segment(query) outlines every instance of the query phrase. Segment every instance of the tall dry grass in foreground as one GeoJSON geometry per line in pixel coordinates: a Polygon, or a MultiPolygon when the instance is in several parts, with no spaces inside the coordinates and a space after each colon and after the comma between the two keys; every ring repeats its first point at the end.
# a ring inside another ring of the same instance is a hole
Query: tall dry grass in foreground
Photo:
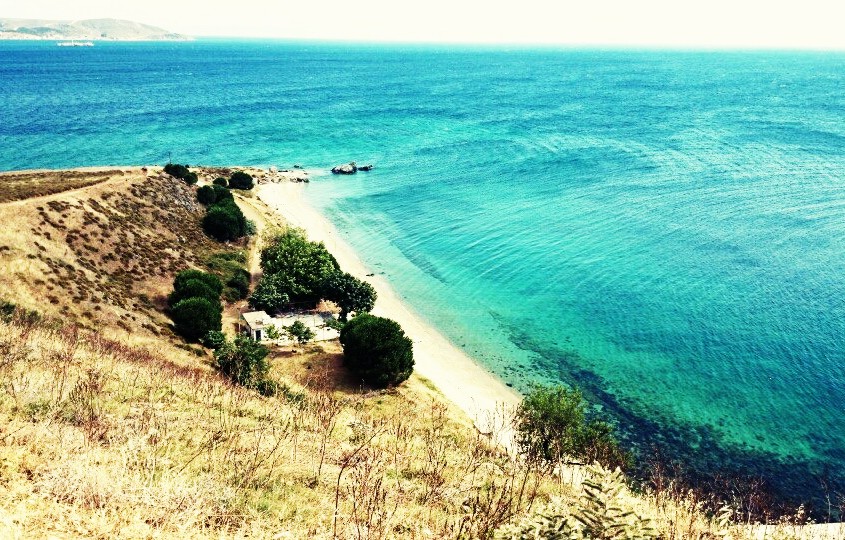
{"type": "Polygon", "coordinates": [[[0,536],[28,538],[53,534],[92,537],[214,537],[225,536],[354,538],[484,536],[505,520],[531,506],[545,477],[489,447],[484,437],[474,435],[450,419],[444,404],[415,402],[402,394],[371,397],[316,390],[287,388],[283,399],[268,399],[229,384],[208,369],[184,367],[143,349],[134,348],[75,329],[17,320],[0,323],[0,393],[2,481],[5,494],[0,496],[0,536]]]}
{"type": "MultiPolygon", "coordinates": [[[[537,523],[564,519],[580,535],[578,523],[589,515],[609,533],[595,538],[628,538],[609,535],[618,519],[657,538],[749,538],[747,531],[727,526],[720,517],[706,518],[694,501],[633,496],[612,472],[588,470],[584,485],[491,448],[487,438],[451,416],[446,406],[415,391],[371,394],[337,391],[322,383],[298,388],[290,380],[279,398],[263,398],[255,392],[231,386],[206,366],[187,367],[155,353],[55,323],[38,321],[17,311],[0,325],[0,537],[183,538],[255,537],[260,538],[490,538],[498,528],[500,538],[554,538],[558,536],[533,536],[537,523]]],[[[785,527],[769,538],[788,538],[785,527]]]]}

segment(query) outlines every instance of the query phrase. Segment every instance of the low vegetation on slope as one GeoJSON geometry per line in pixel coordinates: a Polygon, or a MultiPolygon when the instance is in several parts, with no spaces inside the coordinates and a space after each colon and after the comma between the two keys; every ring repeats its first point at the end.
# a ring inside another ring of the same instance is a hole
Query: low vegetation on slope
{"type": "MultiPolygon", "coordinates": [[[[48,533],[141,538],[157,532],[211,538],[237,532],[257,537],[353,537],[365,529],[367,538],[402,536],[485,536],[514,513],[525,510],[548,479],[490,448],[485,437],[472,434],[449,418],[446,406],[410,392],[371,395],[332,389],[330,372],[309,376],[307,392],[286,387],[283,397],[268,399],[254,391],[232,385],[206,368],[185,368],[145,349],[135,348],[53,322],[32,324],[17,315],[0,324],[0,345],[4,359],[0,371],[4,384],[0,397],[2,477],[9,496],[0,497],[0,509],[12,531],[26,537],[48,533]]],[[[316,351],[308,359],[316,372],[328,358],[316,351]]]]}
{"type": "Polygon", "coordinates": [[[94,172],[72,171],[30,172],[26,171],[0,174],[0,203],[26,199],[28,198],[44,196],[98,184],[116,176],[123,176],[125,171],[117,170],[107,170],[109,171],[94,172]]]}
{"type": "MultiPolygon", "coordinates": [[[[100,173],[79,173],[78,181],[95,183],[88,188],[0,205],[0,220],[15,227],[0,227],[0,290],[8,291],[6,299],[46,314],[66,317],[88,328],[124,331],[134,337],[167,334],[170,321],[165,314],[166,298],[176,273],[186,268],[206,268],[227,258],[245,260],[238,252],[242,246],[222,244],[206,236],[199,225],[206,210],[196,199],[195,188],[165,175],[149,175],[136,168],[103,178],[100,173]]],[[[25,192],[40,192],[41,177],[34,177],[25,192]]],[[[46,178],[54,178],[57,173],[48,173],[46,178]]]]}

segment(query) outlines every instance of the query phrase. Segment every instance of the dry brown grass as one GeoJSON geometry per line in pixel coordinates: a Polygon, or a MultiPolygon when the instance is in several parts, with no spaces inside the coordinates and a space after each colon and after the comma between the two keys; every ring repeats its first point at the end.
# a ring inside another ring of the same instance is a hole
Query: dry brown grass
{"type": "MultiPolygon", "coordinates": [[[[4,299],[50,315],[62,316],[88,327],[129,335],[136,339],[170,334],[169,321],[162,313],[176,272],[189,267],[203,267],[213,252],[242,249],[243,245],[224,246],[205,236],[199,225],[205,210],[196,200],[194,187],[153,172],[148,178],[140,170],[100,180],[104,173],[72,171],[79,182],[99,182],[86,188],[0,205],[0,220],[15,226],[0,228],[0,266],[7,270],[0,275],[0,290],[5,290],[4,299]]],[[[39,173],[44,181],[60,172],[39,173]]]]}
{"type": "Polygon", "coordinates": [[[132,174],[131,170],[127,171],[114,169],[116,170],[86,171],[78,170],[56,171],[29,171],[5,173],[0,173],[0,203],[8,202],[49,195],[90,186],[132,174]]]}
{"type": "Polygon", "coordinates": [[[131,347],[70,327],[19,324],[0,322],[0,377],[4,383],[0,396],[0,459],[6,495],[0,496],[1,533],[29,538],[52,534],[93,537],[148,537],[159,534],[184,537],[254,536],[371,538],[402,537],[472,537],[528,506],[534,487],[543,479],[534,473],[524,476],[520,463],[490,448],[486,440],[452,419],[448,407],[410,389],[372,394],[331,389],[330,371],[322,371],[334,356],[313,348],[306,356],[316,377],[281,377],[288,387],[281,397],[269,399],[231,385],[206,368],[189,368],[141,348],[131,347]],[[500,508],[495,519],[479,519],[486,504],[500,508]],[[513,494],[528,479],[520,501],[513,494]]]}

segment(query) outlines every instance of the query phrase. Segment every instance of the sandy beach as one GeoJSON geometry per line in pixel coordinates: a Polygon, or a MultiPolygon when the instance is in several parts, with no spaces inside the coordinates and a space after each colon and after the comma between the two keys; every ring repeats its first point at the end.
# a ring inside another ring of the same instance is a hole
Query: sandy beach
{"type": "Polygon", "coordinates": [[[257,194],[269,207],[278,212],[292,225],[304,229],[311,240],[323,242],[345,271],[369,283],[376,289],[378,297],[373,314],[390,318],[398,322],[414,343],[415,372],[431,381],[446,397],[466,413],[482,433],[494,432],[501,443],[510,446],[512,431],[501,426],[502,410],[510,410],[521,401],[520,395],[484,369],[474,360],[447,339],[402,301],[386,279],[381,276],[366,276],[371,273],[354,251],[338,234],[334,226],[320,213],[303,199],[304,184],[281,182],[257,186],[257,194]]]}

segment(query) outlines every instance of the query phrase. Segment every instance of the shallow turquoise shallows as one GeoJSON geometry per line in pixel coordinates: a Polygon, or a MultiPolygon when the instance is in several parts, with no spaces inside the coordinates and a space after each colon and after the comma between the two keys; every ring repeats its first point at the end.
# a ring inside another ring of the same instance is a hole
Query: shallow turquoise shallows
{"type": "Polygon", "coordinates": [[[626,438],[646,457],[653,447],[684,459],[694,469],[711,472],[723,468],[767,476],[782,491],[807,497],[820,494],[820,479],[842,486],[845,468],[845,57],[841,54],[618,51],[355,46],[254,41],[208,41],[185,43],[134,44],[100,43],[91,48],[60,48],[51,43],[0,42],[0,169],[155,163],[293,165],[324,171],[307,188],[307,197],[328,215],[374,271],[384,273],[405,299],[453,341],[518,389],[535,381],[577,383],[596,407],[617,420],[626,438]],[[324,174],[332,165],[351,160],[375,163],[374,171],[344,178],[324,174]]]}

